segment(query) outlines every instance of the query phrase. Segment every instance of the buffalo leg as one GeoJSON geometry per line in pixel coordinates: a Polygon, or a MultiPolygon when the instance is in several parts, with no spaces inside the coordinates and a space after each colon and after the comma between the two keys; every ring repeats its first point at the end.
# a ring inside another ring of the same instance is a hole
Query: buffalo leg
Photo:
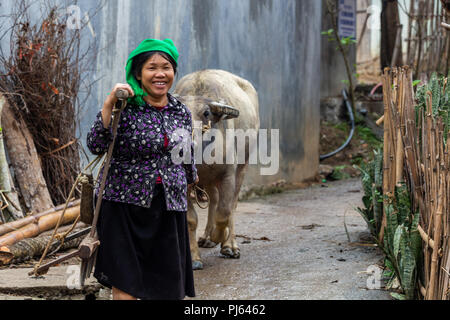
{"type": "Polygon", "coordinates": [[[198,223],[198,218],[197,213],[193,205],[191,200],[189,198],[188,203],[188,209],[187,216],[189,236],[191,256],[192,260],[192,264],[193,270],[199,270],[203,269],[203,265],[200,254],[196,239],[196,231],[198,223]]]}
{"type": "Polygon", "coordinates": [[[234,193],[233,205],[228,227],[230,231],[230,235],[227,240],[222,246],[221,253],[226,256],[232,258],[236,258],[236,259],[240,258],[240,249],[238,245],[236,240],[235,229],[235,220],[234,222],[235,215],[235,211],[237,206],[239,194],[240,189],[242,185],[248,165],[249,164],[238,164],[236,172],[236,181],[234,193]]]}
{"type": "Polygon", "coordinates": [[[217,243],[211,241],[211,234],[215,224],[215,218],[214,218],[218,203],[219,197],[218,191],[215,186],[211,186],[206,188],[210,201],[208,209],[208,218],[206,227],[203,236],[198,239],[198,245],[203,248],[211,248],[216,247],[217,243]]]}
{"type": "Polygon", "coordinates": [[[233,205],[235,184],[235,174],[230,174],[226,175],[218,185],[219,201],[218,206],[216,212],[214,216],[215,223],[214,228],[211,233],[211,240],[214,242],[224,244],[229,237],[229,225],[231,214],[233,209],[233,205]]]}

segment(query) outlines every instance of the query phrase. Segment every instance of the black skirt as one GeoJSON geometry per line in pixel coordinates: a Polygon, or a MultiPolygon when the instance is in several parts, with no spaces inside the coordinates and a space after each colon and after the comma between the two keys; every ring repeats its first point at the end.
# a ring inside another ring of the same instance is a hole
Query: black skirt
{"type": "Polygon", "coordinates": [[[97,228],[100,244],[97,255],[94,276],[101,284],[109,288],[114,287],[137,298],[143,299],[172,300],[182,299],[186,296],[195,297],[193,274],[188,232],[186,212],[167,211],[165,203],[163,188],[161,184],[157,184],[150,209],[129,204],[103,200],[102,203],[97,228]]]}

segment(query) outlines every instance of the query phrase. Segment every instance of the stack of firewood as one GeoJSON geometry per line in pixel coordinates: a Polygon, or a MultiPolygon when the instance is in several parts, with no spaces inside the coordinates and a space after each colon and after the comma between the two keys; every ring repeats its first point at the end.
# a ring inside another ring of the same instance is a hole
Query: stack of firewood
{"type": "MultiPolygon", "coordinates": [[[[62,216],[64,205],[54,206],[49,194],[40,164],[40,160],[38,156],[32,139],[23,121],[15,115],[4,97],[0,94],[1,135],[0,140],[0,245],[0,265],[26,260],[42,254],[47,244],[51,238],[39,235],[54,228],[58,225],[62,226],[72,224],[80,215],[80,200],[71,202],[69,207],[62,216]],[[6,160],[6,150],[9,156],[9,164],[6,160]],[[10,167],[14,173],[14,179],[11,173],[10,167]]],[[[77,239],[63,246],[64,249],[76,246],[81,239],[77,239]]]]}
{"type": "MultiPolygon", "coordinates": [[[[417,288],[424,299],[450,299],[449,283],[450,261],[449,253],[450,247],[450,183],[449,126],[450,92],[446,79],[439,80],[436,76],[432,77],[429,84],[419,87],[415,96],[411,70],[407,67],[399,69],[386,69],[383,76],[384,102],[385,106],[384,123],[383,191],[384,201],[383,227],[387,225],[386,218],[387,203],[394,200],[395,187],[404,182],[410,193],[412,219],[420,213],[420,222],[417,229],[423,241],[423,254],[418,271],[417,288]]],[[[381,228],[379,240],[383,239],[385,228],[381,228]]]]}

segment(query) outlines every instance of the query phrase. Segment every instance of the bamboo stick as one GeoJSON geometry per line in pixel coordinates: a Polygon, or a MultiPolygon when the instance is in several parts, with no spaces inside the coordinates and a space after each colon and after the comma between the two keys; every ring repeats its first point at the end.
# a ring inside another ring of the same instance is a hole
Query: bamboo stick
{"type": "Polygon", "coordinates": [[[383,115],[376,121],[376,125],[379,126],[384,122],[384,115],[383,115]]]}
{"type": "MultiPolygon", "coordinates": [[[[389,68],[385,68],[384,73],[382,78],[383,86],[384,113],[384,132],[383,163],[383,194],[387,194],[389,190],[389,171],[390,167],[389,163],[389,136],[390,132],[389,127],[390,118],[389,120],[390,90],[390,81],[389,68]]],[[[384,230],[387,224],[385,211],[387,204],[386,199],[384,199],[382,222],[379,235],[379,242],[383,243],[384,234],[384,230]]]]}
{"type": "MultiPolygon", "coordinates": [[[[27,238],[34,237],[45,231],[49,230],[55,227],[58,220],[62,213],[62,211],[59,211],[40,217],[36,223],[31,223],[16,230],[6,234],[0,237],[0,247],[5,246],[11,245],[23,239],[27,238]]],[[[73,222],[80,214],[80,206],[76,206],[66,210],[61,224],[65,224],[73,222]]]]}
{"type": "Polygon", "coordinates": [[[431,262],[430,275],[430,284],[429,289],[427,293],[427,300],[434,300],[436,296],[435,288],[436,286],[436,278],[438,263],[438,255],[441,237],[442,217],[443,213],[442,212],[444,200],[443,202],[443,188],[444,184],[441,183],[439,191],[439,204],[437,209],[435,213],[435,247],[433,251],[431,262]]]}
{"type": "Polygon", "coordinates": [[[435,249],[435,245],[434,240],[429,237],[420,225],[418,226],[418,230],[424,242],[427,243],[428,246],[434,250],[435,249]]]}
{"type": "MultiPolygon", "coordinates": [[[[64,204],[63,204],[53,208],[52,208],[43,212],[34,214],[35,215],[30,215],[22,219],[21,219],[1,225],[0,226],[0,236],[1,236],[7,233],[18,229],[28,224],[37,222],[41,217],[61,210],[64,208],[64,204]]],[[[69,202],[68,207],[72,207],[76,206],[80,204],[80,200],[79,199],[74,201],[69,202]]]]}

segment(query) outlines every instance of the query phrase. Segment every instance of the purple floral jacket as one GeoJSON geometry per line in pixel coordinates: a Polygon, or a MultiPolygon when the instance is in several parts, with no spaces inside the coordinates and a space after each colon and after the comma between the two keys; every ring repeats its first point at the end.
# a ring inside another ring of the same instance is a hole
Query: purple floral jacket
{"type": "MultiPolygon", "coordinates": [[[[184,129],[191,134],[192,130],[192,118],[189,109],[174,97],[168,93],[169,104],[160,111],[147,104],[141,106],[127,105],[121,114],[118,126],[117,134],[104,191],[103,192],[103,199],[131,204],[150,208],[157,177],[161,176],[165,197],[167,210],[174,211],[187,211],[187,184],[195,182],[197,175],[194,159],[191,137],[187,140],[190,144],[190,162],[177,164],[172,160],[171,153],[174,147],[182,141],[182,137],[171,135],[178,129],[184,129]],[[164,148],[164,134],[167,135],[168,143],[167,148],[164,148]]],[[[105,153],[112,141],[112,127],[104,128],[100,110],[87,137],[87,145],[92,154],[99,155],[105,153]]],[[[103,171],[102,167],[96,187],[97,196],[103,171]]]]}

